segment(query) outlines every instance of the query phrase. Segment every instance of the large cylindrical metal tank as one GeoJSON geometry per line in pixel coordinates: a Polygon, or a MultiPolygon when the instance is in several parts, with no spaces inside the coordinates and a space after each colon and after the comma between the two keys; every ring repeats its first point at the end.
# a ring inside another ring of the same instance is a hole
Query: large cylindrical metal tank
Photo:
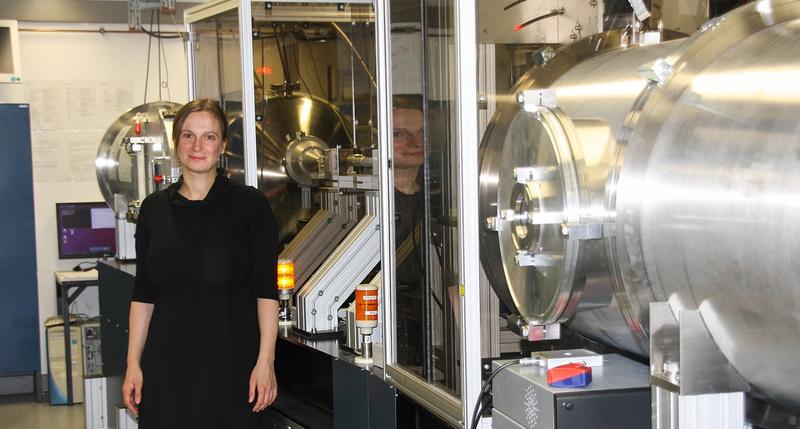
{"type": "Polygon", "coordinates": [[[497,293],[532,324],[568,323],[572,329],[603,342],[646,356],[649,350],[649,303],[667,301],[674,312],[698,309],[711,337],[735,370],[758,391],[773,402],[800,411],[800,390],[785,378],[800,371],[800,314],[800,258],[800,59],[800,1],[778,0],[753,3],[710,22],[688,40],[645,47],[591,51],[586,43],[562,49],[550,63],[528,73],[516,87],[521,103],[513,99],[500,108],[483,138],[481,160],[482,262],[497,293]]]}
{"type": "MultiPolygon", "coordinates": [[[[256,104],[257,121],[256,126],[257,166],[258,187],[269,198],[280,229],[280,239],[296,232],[298,221],[310,217],[303,206],[301,186],[310,184],[310,179],[307,175],[309,168],[291,168],[294,163],[287,163],[296,153],[293,149],[300,148],[306,164],[321,156],[321,150],[330,147],[351,145],[352,139],[348,133],[350,122],[342,116],[334,105],[318,98],[306,95],[288,95],[272,97],[256,104]],[[293,174],[297,170],[302,170],[303,175],[293,174]]],[[[224,155],[226,167],[234,180],[244,183],[244,152],[241,114],[234,114],[229,129],[229,144],[224,155]]]]}
{"type": "Polygon", "coordinates": [[[181,105],[166,101],[159,101],[134,107],[114,121],[105,133],[99,146],[95,162],[98,185],[109,207],[115,208],[115,202],[124,206],[115,209],[125,211],[128,203],[141,202],[146,196],[155,191],[166,187],[180,176],[180,168],[177,157],[173,157],[172,129],[173,117],[181,105]]]}
{"type": "MultiPolygon", "coordinates": [[[[269,98],[256,106],[257,116],[256,131],[258,187],[269,199],[280,228],[280,240],[293,234],[302,226],[297,223],[309,217],[308,207],[303,204],[302,186],[311,186],[311,174],[316,168],[316,162],[325,148],[351,145],[352,139],[349,134],[350,122],[340,114],[335,106],[318,98],[306,95],[289,95],[269,98]]],[[[179,179],[182,170],[175,154],[171,135],[174,116],[182,105],[160,100],[135,107],[121,116],[108,128],[99,147],[95,163],[99,186],[108,204],[125,214],[130,203],[135,209],[129,211],[135,216],[138,212],[138,204],[152,192],[165,188],[179,179]]],[[[244,184],[244,154],[241,112],[229,111],[228,145],[222,161],[232,178],[244,184]]]]}

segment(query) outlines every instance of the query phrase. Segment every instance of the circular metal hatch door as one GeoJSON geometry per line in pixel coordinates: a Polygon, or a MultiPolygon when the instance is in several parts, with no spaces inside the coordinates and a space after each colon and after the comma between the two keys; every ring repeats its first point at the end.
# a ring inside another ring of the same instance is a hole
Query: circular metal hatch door
{"type": "Polygon", "coordinates": [[[579,283],[576,279],[576,269],[579,263],[580,241],[568,239],[569,225],[580,223],[579,181],[573,149],[574,129],[570,120],[558,109],[539,107],[537,111],[520,110],[510,122],[498,159],[497,208],[498,217],[496,223],[500,252],[509,292],[521,314],[531,323],[545,325],[565,321],[575,312],[580,293],[579,283]]]}
{"type": "Polygon", "coordinates": [[[95,164],[98,183],[101,193],[109,206],[115,208],[115,193],[123,196],[126,202],[141,201],[149,194],[168,185],[180,176],[180,168],[177,158],[173,159],[172,130],[172,118],[182,105],[166,101],[159,101],[136,106],[116,119],[105,133],[98,148],[95,164]],[[136,152],[126,150],[125,140],[132,137],[148,138],[152,143],[140,145],[141,149],[136,152]],[[157,183],[153,180],[156,166],[163,167],[164,176],[169,176],[170,180],[157,183]],[[136,134],[134,124],[137,117],[141,120],[141,131],[136,134]]]}

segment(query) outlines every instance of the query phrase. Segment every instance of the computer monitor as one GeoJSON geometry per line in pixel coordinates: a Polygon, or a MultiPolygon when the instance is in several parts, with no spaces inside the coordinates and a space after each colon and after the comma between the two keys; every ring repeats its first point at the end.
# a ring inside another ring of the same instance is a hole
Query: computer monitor
{"type": "Polygon", "coordinates": [[[95,258],[114,255],[116,251],[115,222],[115,216],[113,210],[104,202],[78,202],[74,203],[56,203],[58,239],[59,259],[72,259],[95,258]]]}
{"type": "Polygon", "coordinates": [[[0,20],[0,83],[22,84],[22,80],[20,76],[20,54],[18,30],[18,24],[16,20],[0,20]]]}

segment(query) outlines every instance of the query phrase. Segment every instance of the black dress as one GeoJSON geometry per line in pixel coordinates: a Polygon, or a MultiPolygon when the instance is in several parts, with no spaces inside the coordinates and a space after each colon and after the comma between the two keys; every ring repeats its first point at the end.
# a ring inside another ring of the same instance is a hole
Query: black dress
{"type": "Polygon", "coordinates": [[[220,173],[204,201],[189,201],[177,192],[180,183],[146,197],[142,204],[136,230],[137,270],[133,301],[155,304],[141,361],[143,384],[139,423],[141,429],[170,428],[259,428],[259,417],[248,403],[249,378],[258,356],[259,338],[256,297],[276,299],[277,226],[267,199],[256,189],[237,184],[220,173]]]}

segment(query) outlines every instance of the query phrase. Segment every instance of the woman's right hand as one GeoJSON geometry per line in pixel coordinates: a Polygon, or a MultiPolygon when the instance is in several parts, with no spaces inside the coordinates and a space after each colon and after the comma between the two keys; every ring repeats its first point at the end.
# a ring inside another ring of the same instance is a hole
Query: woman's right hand
{"type": "Polygon", "coordinates": [[[128,365],[128,366],[122,388],[122,393],[124,404],[128,410],[136,416],[138,416],[138,406],[141,401],[141,392],[143,384],[143,374],[140,365],[128,365]]]}

